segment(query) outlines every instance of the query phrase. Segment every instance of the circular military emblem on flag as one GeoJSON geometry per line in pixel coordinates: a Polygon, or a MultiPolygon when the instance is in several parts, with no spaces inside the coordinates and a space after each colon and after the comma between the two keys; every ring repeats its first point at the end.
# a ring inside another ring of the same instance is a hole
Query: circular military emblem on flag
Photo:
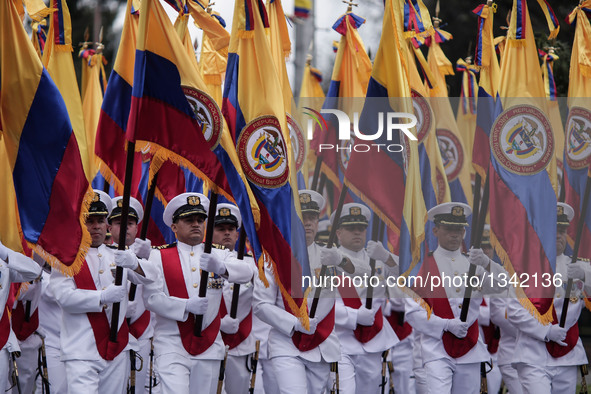
{"type": "Polygon", "coordinates": [[[210,147],[213,151],[217,146],[221,137],[223,126],[223,119],[221,110],[213,98],[207,94],[191,87],[183,86],[183,91],[202,129],[203,134],[210,147]]]}
{"type": "Polygon", "coordinates": [[[431,127],[433,117],[432,110],[426,99],[419,93],[418,93],[414,88],[411,92],[414,113],[417,119],[417,124],[416,126],[418,143],[420,144],[423,141],[431,127]]]}
{"type": "Polygon", "coordinates": [[[496,120],[492,128],[490,136],[490,146],[495,159],[506,169],[511,172],[522,175],[530,175],[535,174],[545,169],[554,155],[554,141],[551,126],[549,120],[538,108],[528,105],[518,105],[505,110],[496,120]]]}
{"type": "Polygon", "coordinates": [[[282,135],[280,123],[276,117],[272,116],[261,116],[248,123],[243,129],[237,143],[237,147],[238,155],[246,176],[254,183],[263,187],[280,187],[287,181],[288,177],[287,146],[282,135]]]}
{"type": "Polygon", "coordinates": [[[447,179],[450,182],[456,179],[459,175],[464,163],[464,152],[460,141],[457,136],[453,134],[450,130],[444,129],[437,129],[436,132],[438,143],[447,179]]]}
{"type": "Polygon", "coordinates": [[[290,114],[286,114],[287,124],[289,131],[292,149],[293,151],[296,171],[300,171],[304,164],[306,156],[306,146],[304,136],[302,131],[299,125],[296,121],[290,114]]]}
{"type": "Polygon", "coordinates": [[[571,107],[566,124],[566,136],[565,140],[566,150],[566,160],[568,165],[574,169],[579,169],[588,167],[591,163],[591,112],[581,107],[571,107]]]}

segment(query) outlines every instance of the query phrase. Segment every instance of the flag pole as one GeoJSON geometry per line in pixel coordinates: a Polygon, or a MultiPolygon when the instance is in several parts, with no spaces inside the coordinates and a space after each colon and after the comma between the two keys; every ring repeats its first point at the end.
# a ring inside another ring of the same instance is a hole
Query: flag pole
{"type": "MultiPolygon", "coordinates": [[[[336,231],[340,217],[345,198],[349,188],[345,185],[343,185],[337,206],[334,212],[334,220],[329,236],[328,242],[326,246],[327,250],[328,249],[332,248],[335,241],[336,235],[336,231]]],[[[318,304],[320,295],[322,288],[317,286],[315,289],[313,301],[310,310],[309,317],[314,318],[318,304]]],[[[325,276],[327,269],[326,265],[322,265],[321,270],[319,276],[321,278],[325,276]]]]}
{"type": "MultiPolygon", "coordinates": [[[[210,200],[206,233],[204,248],[204,253],[210,254],[212,249],[212,240],[214,227],[215,217],[217,206],[218,194],[212,191],[211,193],[210,200]]],[[[209,272],[202,270],[201,273],[198,296],[203,298],[206,297],[209,272]]],[[[195,315],[194,335],[201,338],[202,332],[203,315],[195,315]]]]}
{"type": "MultiPolygon", "coordinates": [[[[233,286],[233,291],[230,312],[230,317],[234,319],[236,318],[239,299],[240,291],[240,284],[236,283],[233,286]]],[[[246,233],[243,226],[240,231],[239,243],[237,255],[237,260],[244,260],[246,237],[246,233]]]]}
{"type": "MultiPolygon", "coordinates": [[[[126,239],[127,227],[131,189],[131,185],[134,162],[135,146],[135,142],[127,141],[127,152],[123,193],[120,224],[120,234],[118,242],[118,250],[124,251],[126,246],[126,239]]],[[[110,342],[117,342],[117,336],[119,323],[120,303],[118,302],[113,304],[110,332],[110,342]]],[[[121,286],[123,278],[123,268],[118,266],[116,267],[115,282],[115,286],[121,286]]]]}
{"type": "MultiPolygon", "coordinates": [[[[578,254],[582,236],[582,232],[588,207],[591,190],[591,164],[588,171],[582,206],[577,225],[577,230],[573,253],[571,260],[571,264],[575,263],[578,258],[578,254]]],[[[573,284],[573,279],[569,277],[567,284],[559,326],[563,328],[565,327],[566,319],[568,311],[569,302],[573,284]]]]}
{"type": "MultiPolygon", "coordinates": [[[[383,239],[384,223],[374,211],[372,221],[372,240],[379,242],[383,239]]],[[[373,297],[373,293],[374,287],[370,285],[367,290],[366,297],[366,309],[372,309],[373,297]]],[[[376,270],[375,263],[375,259],[370,258],[369,264],[371,269],[371,274],[370,278],[375,276],[376,270]]]]}
{"type": "MultiPolygon", "coordinates": [[[[149,222],[150,217],[151,213],[152,204],[155,193],[157,183],[158,173],[157,171],[154,175],[151,183],[146,197],[146,201],[144,209],[144,218],[143,220],[139,238],[142,240],[146,239],[149,222]]],[[[129,301],[134,301],[137,288],[136,284],[132,283],[130,286],[129,297],[129,301]]]]}
{"type": "MultiPolygon", "coordinates": [[[[472,246],[475,248],[481,248],[482,237],[486,220],[486,215],[488,210],[489,200],[489,184],[490,184],[488,171],[486,176],[482,202],[480,206],[479,217],[475,218],[473,214],[472,223],[474,227],[474,219],[476,219],[476,225],[475,236],[471,240],[472,246]]],[[[464,296],[460,318],[461,322],[466,322],[469,307],[473,288],[468,284],[464,296]]],[[[476,267],[474,264],[470,264],[467,278],[469,279],[475,275],[476,271],[476,267]]]]}

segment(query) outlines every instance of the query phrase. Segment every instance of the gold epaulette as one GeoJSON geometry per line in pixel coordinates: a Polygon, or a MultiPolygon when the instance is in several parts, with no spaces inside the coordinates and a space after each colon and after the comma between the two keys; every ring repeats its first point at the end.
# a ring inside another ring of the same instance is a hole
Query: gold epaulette
{"type": "Polygon", "coordinates": [[[164,245],[157,246],[152,248],[160,250],[161,249],[166,249],[178,246],[176,242],[173,243],[164,245]]]}
{"type": "Polygon", "coordinates": [[[227,249],[226,247],[220,244],[218,244],[212,243],[212,247],[216,249],[220,249],[223,250],[227,249]]]}
{"type": "MultiPolygon", "coordinates": [[[[110,249],[117,250],[118,250],[118,246],[113,244],[107,245],[109,244],[105,244],[106,247],[110,249]]],[[[130,248],[127,245],[125,248],[126,250],[130,248]]]]}
{"type": "Polygon", "coordinates": [[[586,262],[590,262],[591,260],[587,258],[585,258],[579,257],[578,260],[581,261],[586,262]]]}
{"type": "Polygon", "coordinates": [[[322,247],[326,247],[327,244],[325,243],[316,241],[315,243],[319,246],[322,247]]]}

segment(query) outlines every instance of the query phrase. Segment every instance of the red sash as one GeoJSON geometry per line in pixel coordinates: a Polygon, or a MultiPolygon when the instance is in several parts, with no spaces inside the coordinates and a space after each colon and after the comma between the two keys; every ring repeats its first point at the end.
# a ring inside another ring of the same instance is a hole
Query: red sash
{"type": "MultiPolygon", "coordinates": [[[[229,346],[229,349],[233,349],[241,343],[250,335],[252,328],[252,308],[251,308],[248,315],[239,323],[238,331],[233,334],[228,334],[221,331],[222,338],[225,344],[229,346]]],[[[222,296],[222,301],[220,307],[220,317],[222,318],[228,314],[224,300],[222,296]]]]}
{"type": "Polygon", "coordinates": [[[292,337],[292,341],[297,348],[301,351],[308,351],[315,348],[325,341],[334,329],[335,317],[335,310],[334,305],[331,310],[318,324],[315,332],[311,335],[305,334],[298,331],[294,332],[292,337]]]}
{"type": "MultiPolygon", "coordinates": [[[[381,306],[377,312],[376,311],[374,322],[372,326],[364,326],[357,324],[354,334],[357,340],[362,343],[366,343],[375,337],[381,330],[383,326],[383,315],[381,306]]],[[[340,286],[338,289],[344,304],[348,307],[355,309],[358,309],[363,305],[355,289],[349,286],[340,286]]]]}
{"type": "Polygon", "coordinates": [[[0,320],[0,349],[3,349],[5,345],[7,342],[10,332],[9,310],[8,305],[5,305],[4,311],[1,319],[0,320]]]}
{"type": "MultiPolygon", "coordinates": [[[[479,334],[477,319],[469,328],[466,337],[460,339],[450,332],[445,331],[442,337],[444,348],[450,357],[456,358],[460,357],[468,353],[477,343],[479,334]]],[[[446,319],[453,319],[455,318],[443,287],[436,287],[432,293],[432,297],[428,297],[430,289],[425,288],[421,291],[417,291],[432,309],[434,314],[439,317],[446,319]]],[[[426,256],[423,264],[418,275],[426,278],[429,271],[431,276],[441,276],[433,255],[426,256]]]]}
{"type": "Polygon", "coordinates": [[[405,338],[409,336],[412,331],[412,327],[408,323],[403,321],[404,312],[391,311],[391,315],[386,318],[394,330],[396,334],[400,341],[404,340],[405,338]]]}
{"type": "MultiPolygon", "coordinates": [[[[562,342],[566,342],[567,346],[561,346],[555,342],[551,341],[546,343],[546,347],[548,351],[552,357],[557,358],[561,357],[569,353],[576,345],[578,341],[579,335],[579,330],[578,323],[575,323],[567,332],[566,339],[562,342]]],[[[553,318],[552,324],[558,324],[556,312],[554,307],[552,312],[553,318]]]]}
{"type": "Polygon", "coordinates": [[[25,321],[25,310],[23,301],[18,301],[16,308],[13,309],[12,314],[12,327],[15,334],[19,341],[23,341],[36,331],[39,325],[39,320],[38,311],[37,307],[31,315],[29,321],[25,321]]]}
{"type": "Polygon", "coordinates": [[[138,340],[143,334],[148,326],[150,322],[151,316],[150,311],[145,310],[143,314],[135,321],[129,326],[129,330],[132,335],[138,340]]]}
{"type": "MultiPolygon", "coordinates": [[[[127,345],[129,340],[129,330],[125,318],[118,332],[116,342],[111,342],[109,338],[110,334],[110,325],[106,314],[104,310],[100,312],[90,312],[86,313],[92,328],[94,335],[97,349],[102,358],[106,360],[113,360],[116,356],[120,354],[127,345]]],[[[75,282],[78,289],[89,290],[97,290],[86,260],[80,270],[74,277],[75,282]]]]}
{"type": "MultiPolygon", "coordinates": [[[[202,336],[197,338],[194,334],[194,325],[195,315],[189,313],[188,317],[184,322],[179,321],[177,322],[183,346],[188,353],[194,356],[203,353],[214,343],[220,328],[220,317],[218,313],[210,325],[202,330],[202,336]]],[[[161,250],[162,264],[166,283],[170,296],[186,299],[189,299],[182,270],[181,263],[177,246],[161,250]]]]}

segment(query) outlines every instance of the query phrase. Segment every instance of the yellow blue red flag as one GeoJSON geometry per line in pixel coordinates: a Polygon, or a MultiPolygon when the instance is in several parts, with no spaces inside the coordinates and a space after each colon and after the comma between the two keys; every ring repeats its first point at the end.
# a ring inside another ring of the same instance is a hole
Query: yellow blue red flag
{"type": "Polygon", "coordinates": [[[84,172],[76,139],[64,100],[41,62],[23,26],[14,0],[0,2],[0,72],[2,89],[0,93],[0,119],[2,140],[12,175],[22,234],[28,246],[58,269],[68,274],[75,274],[82,264],[90,243],[90,236],[85,226],[85,214],[93,196],[84,172]]]}

